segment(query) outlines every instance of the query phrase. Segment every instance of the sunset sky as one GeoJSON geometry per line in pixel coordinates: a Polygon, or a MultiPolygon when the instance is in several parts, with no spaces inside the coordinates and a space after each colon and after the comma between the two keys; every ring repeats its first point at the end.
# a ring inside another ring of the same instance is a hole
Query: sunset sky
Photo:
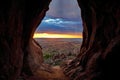
{"type": "Polygon", "coordinates": [[[33,38],[82,38],[82,34],[63,34],[51,33],[35,33],[33,38]]]}
{"type": "Polygon", "coordinates": [[[36,30],[35,35],[34,33],[34,38],[55,38],[53,37],[58,38],[82,38],[81,36],[83,35],[81,34],[83,29],[82,27],[82,23],[81,18],[80,8],[78,7],[77,0],[52,0],[52,1],[49,7],[50,8],[47,12],[46,16],[45,17],[42,21],[42,22],[38,27],[36,30]]]}

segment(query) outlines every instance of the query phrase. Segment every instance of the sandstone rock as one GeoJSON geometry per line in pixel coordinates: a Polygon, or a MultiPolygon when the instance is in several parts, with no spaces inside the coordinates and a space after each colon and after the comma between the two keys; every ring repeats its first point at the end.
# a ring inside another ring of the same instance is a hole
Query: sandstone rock
{"type": "MultiPolygon", "coordinates": [[[[28,76],[27,78],[32,80],[38,77],[41,79],[49,79],[47,78],[53,79],[53,77],[58,78],[62,77],[66,80],[66,76],[62,72],[61,68],[50,67],[50,69],[49,70],[48,65],[44,64],[43,65],[43,61],[41,49],[33,40],[32,42],[32,37],[36,28],[38,25],[42,20],[45,15],[45,14],[48,9],[49,4],[51,0],[1,0],[0,3],[0,66],[0,80],[15,80],[23,73],[28,76]],[[59,76],[57,72],[61,72],[59,76]],[[45,75],[49,75],[46,78],[45,75]],[[39,66],[36,68],[37,64],[39,66]]],[[[120,79],[118,73],[119,73],[120,49],[120,10],[119,1],[117,0],[105,1],[107,0],[78,0],[78,3],[81,9],[82,16],[84,29],[83,30],[83,42],[81,47],[80,54],[73,61],[64,68],[64,73],[72,80],[118,80],[120,79]]]]}
{"type": "Polygon", "coordinates": [[[84,29],[83,30],[83,42],[81,48],[80,53],[77,58],[70,63],[65,70],[66,75],[67,75],[73,80],[113,80],[118,78],[119,79],[117,72],[119,72],[118,64],[120,64],[116,62],[119,61],[120,58],[117,56],[120,56],[120,34],[120,15],[118,15],[120,12],[120,8],[118,0],[106,1],[102,0],[100,1],[96,1],[78,0],[79,6],[81,7],[81,11],[83,22],[84,29]]]}

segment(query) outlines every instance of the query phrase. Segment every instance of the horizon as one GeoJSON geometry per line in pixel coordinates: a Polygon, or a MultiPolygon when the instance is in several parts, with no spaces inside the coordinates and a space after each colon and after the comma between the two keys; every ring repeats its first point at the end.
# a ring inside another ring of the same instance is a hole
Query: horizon
{"type": "Polygon", "coordinates": [[[61,34],[49,33],[35,33],[33,37],[34,38],[83,38],[82,35],[83,34],[61,34]]]}

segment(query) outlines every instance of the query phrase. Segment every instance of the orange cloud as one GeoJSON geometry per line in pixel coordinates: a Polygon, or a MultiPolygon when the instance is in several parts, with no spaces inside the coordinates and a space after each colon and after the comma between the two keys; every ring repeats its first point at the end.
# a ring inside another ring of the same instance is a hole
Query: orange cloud
{"type": "Polygon", "coordinates": [[[47,33],[35,33],[33,37],[34,38],[82,38],[82,34],[59,34],[47,33]]]}

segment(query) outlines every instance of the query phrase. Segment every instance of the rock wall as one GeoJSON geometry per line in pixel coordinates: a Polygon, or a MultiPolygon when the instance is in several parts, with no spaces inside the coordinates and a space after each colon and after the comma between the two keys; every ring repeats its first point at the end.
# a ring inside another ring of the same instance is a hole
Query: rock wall
{"type": "MultiPolygon", "coordinates": [[[[82,46],[80,50],[80,54],[69,64],[63,69],[65,74],[72,80],[110,80],[108,79],[117,80],[115,79],[120,80],[119,76],[117,72],[119,73],[120,49],[120,10],[119,1],[117,0],[108,1],[104,0],[78,0],[78,3],[81,9],[82,16],[84,29],[83,32],[83,41],[82,46]]],[[[33,41],[32,37],[36,28],[41,21],[45,15],[46,11],[48,10],[48,6],[51,0],[1,0],[0,3],[0,66],[0,80],[14,80],[18,79],[20,75],[34,76],[34,74],[40,74],[39,79],[42,74],[41,73],[43,69],[47,71],[50,76],[51,68],[48,66],[44,66],[43,62],[41,49],[39,45],[34,41],[33,41]],[[40,70],[36,73],[34,73],[36,66],[32,65],[37,65],[40,67],[36,70],[40,70]],[[42,70],[39,68],[42,67],[42,70]]],[[[53,72],[57,69],[52,68],[53,72]]],[[[62,76],[57,75],[57,78],[62,76]]],[[[39,76],[34,77],[36,78],[39,76]]],[[[35,80],[34,78],[32,79],[35,80]]]]}
{"type": "Polygon", "coordinates": [[[81,11],[82,15],[84,29],[83,30],[83,41],[80,53],[77,58],[70,63],[66,68],[64,68],[66,75],[68,75],[71,79],[72,80],[111,80],[120,79],[117,73],[118,72],[119,74],[119,67],[120,67],[118,62],[120,59],[120,37],[120,10],[119,1],[117,0],[107,1],[103,0],[97,1],[99,0],[78,0],[79,6],[81,7],[81,11]]]}
{"type": "MultiPolygon", "coordinates": [[[[32,36],[36,28],[39,24],[40,22],[43,18],[45,14],[45,13],[48,9],[48,7],[50,0],[1,0],[0,3],[0,66],[0,80],[15,80],[19,77],[20,73],[24,73],[23,72],[28,75],[32,75],[31,68],[28,63],[29,63],[27,57],[28,59],[30,45],[34,45],[32,42],[32,36]]],[[[39,52],[41,52],[41,48],[36,55],[43,55],[39,52]]],[[[34,46],[34,48],[39,48],[35,46],[34,46]]]]}

